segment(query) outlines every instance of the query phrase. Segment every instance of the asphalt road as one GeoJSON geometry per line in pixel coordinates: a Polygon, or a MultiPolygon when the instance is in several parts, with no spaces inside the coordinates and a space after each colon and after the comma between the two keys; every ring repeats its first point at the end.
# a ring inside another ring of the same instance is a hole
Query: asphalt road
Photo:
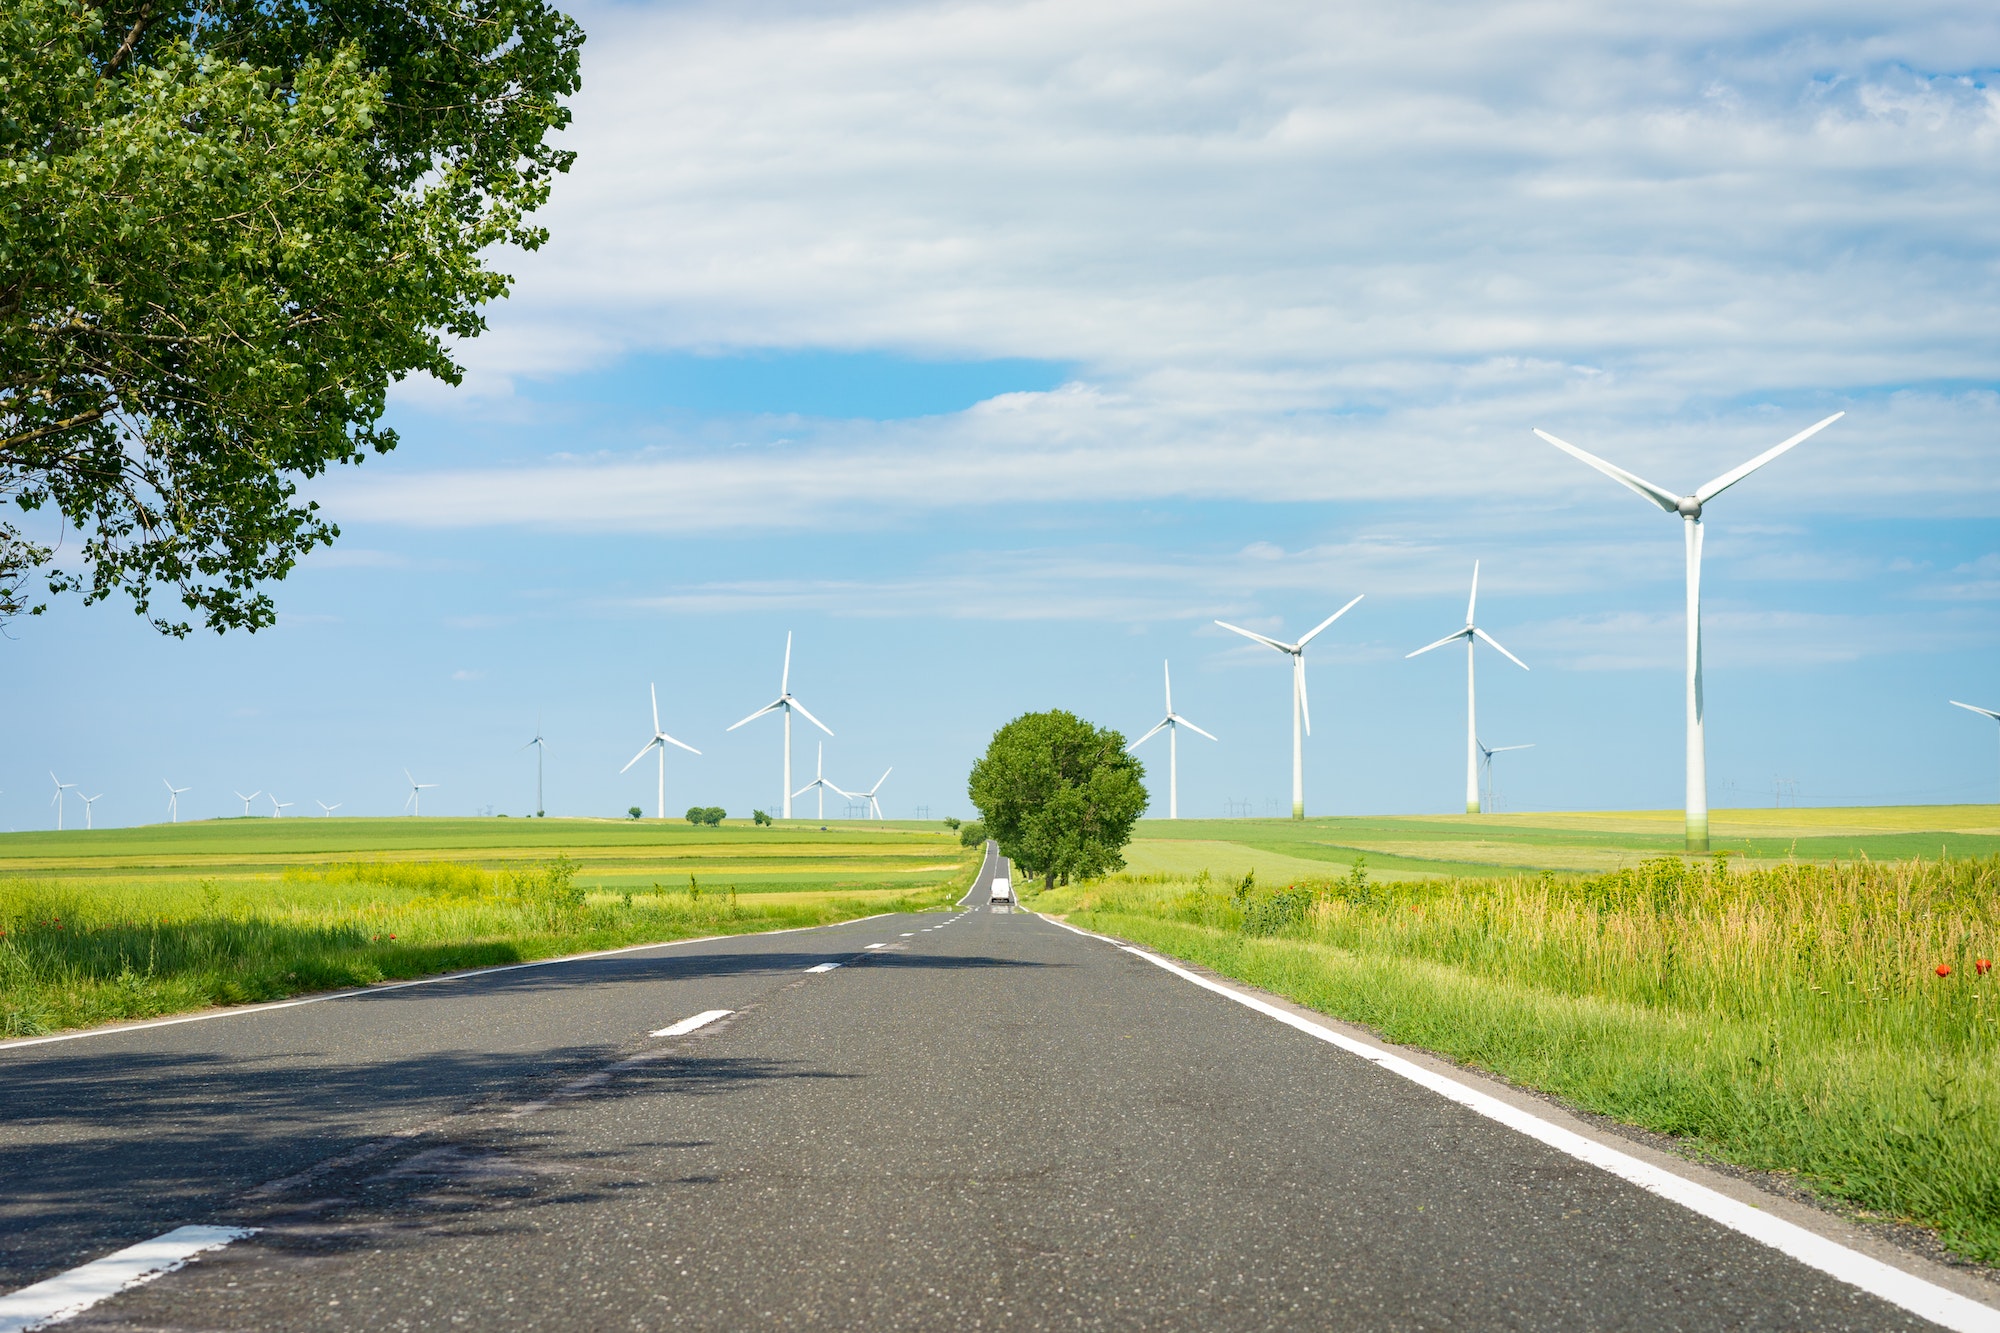
{"type": "Polygon", "coordinates": [[[997,841],[987,840],[984,859],[967,892],[960,900],[960,906],[985,908],[989,906],[992,880],[999,874],[1007,874],[1011,877],[1011,862],[1000,854],[997,841]]]}
{"type": "Polygon", "coordinates": [[[964,909],[528,968],[287,1008],[0,1051],[0,1292],[187,1223],[259,1226],[259,1233],[101,1304],[66,1329],[718,1328],[1889,1329],[1931,1327],[1906,1312],[1134,956],[1026,913],[964,909]],[[684,1036],[648,1033],[718,1008],[734,1012],[684,1036]]]}

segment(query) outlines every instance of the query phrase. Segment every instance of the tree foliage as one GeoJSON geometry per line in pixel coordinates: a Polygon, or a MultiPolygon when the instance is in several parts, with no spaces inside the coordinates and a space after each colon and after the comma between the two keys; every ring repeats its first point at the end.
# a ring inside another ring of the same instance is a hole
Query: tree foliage
{"type": "Polygon", "coordinates": [[[689,807],[684,816],[689,823],[698,826],[719,827],[726,817],[726,810],[721,807],[689,807]]]}
{"type": "Polygon", "coordinates": [[[1098,728],[1065,710],[1021,715],[996,732],[984,757],[972,769],[967,789],[991,837],[1017,866],[1053,886],[1057,879],[1098,875],[1123,867],[1121,851],[1146,803],[1142,764],[1126,752],[1123,735],[1098,728]]]}
{"type": "Polygon", "coordinates": [[[212,629],[264,627],[276,613],[262,585],[338,534],[310,502],[297,501],[298,482],[396,445],[380,421],[389,385],[418,371],[455,384],[461,375],[446,343],[483,330],[479,309],[509,287],[481,256],[503,243],[533,249],[546,235],[525,220],[572,157],[548,141],[569,119],[561,100],[577,89],[581,29],[543,0],[126,0],[98,9],[70,0],[9,0],[0,10],[0,498],[59,517],[80,548],[58,566],[50,543],[0,519],[0,616],[39,609],[26,585],[41,570],[53,591],[79,590],[90,603],[124,589],[157,628],[184,635],[189,625],[153,608],[153,592],[166,588],[212,629]]]}

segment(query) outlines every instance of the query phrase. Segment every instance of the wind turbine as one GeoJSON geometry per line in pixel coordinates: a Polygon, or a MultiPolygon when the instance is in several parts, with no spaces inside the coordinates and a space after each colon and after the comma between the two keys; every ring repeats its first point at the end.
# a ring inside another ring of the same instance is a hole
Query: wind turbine
{"type": "Polygon", "coordinates": [[[818,748],[815,780],[790,795],[796,797],[810,791],[817,790],[818,813],[817,818],[824,820],[824,794],[829,788],[846,799],[853,799],[858,794],[846,792],[823,778],[823,741],[818,748]]]}
{"type": "Polygon", "coordinates": [[[1951,704],[1994,720],[2000,723],[2000,713],[1983,708],[1953,700],[1951,704]]]}
{"type": "Polygon", "coordinates": [[[1686,770],[1685,847],[1688,852],[1706,853],[1709,848],[1708,811],[1706,783],[1699,586],[1703,535],[1701,521],[1704,507],[1722,492],[1843,416],[1839,411],[1702,486],[1691,495],[1679,496],[1537,428],[1533,433],[1683,520],[1686,558],[1686,770]]]}
{"type": "Polygon", "coordinates": [[[1483,641],[1526,671],[1527,666],[1474,623],[1475,617],[1479,562],[1475,561],[1465,626],[1459,631],[1406,655],[1406,660],[1463,639],[1467,650],[1467,687],[1468,709],[1466,814],[1477,814],[1483,812],[1479,779],[1480,756],[1483,748],[1477,740],[1476,719],[1476,694],[1474,684],[1474,657],[1475,641],[1483,641]]]}
{"type": "Polygon", "coordinates": [[[332,811],[341,808],[342,803],[335,803],[331,805],[315,800],[315,804],[318,804],[322,809],[323,813],[323,817],[330,817],[332,811]]]}
{"type": "Polygon", "coordinates": [[[1169,797],[1169,819],[1177,819],[1177,733],[1180,726],[1184,726],[1212,740],[1219,739],[1173,711],[1171,699],[1170,664],[1163,663],[1165,684],[1166,717],[1128,747],[1128,753],[1135,751],[1144,742],[1163,730],[1169,734],[1170,764],[1169,797]]]}
{"type": "Polygon", "coordinates": [[[177,799],[178,795],[190,791],[192,787],[184,787],[176,788],[167,780],[163,778],[163,783],[167,788],[170,794],[170,822],[178,823],[177,799]]]}
{"type": "Polygon", "coordinates": [[[794,709],[831,737],[833,733],[789,693],[789,667],[793,635],[788,631],[783,673],[781,677],[781,693],[778,699],[726,729],[732,731],[763,715],[776,711],[782,711],[784,718],[783,796],[783,818],[792,818],[791,761],[791,715],[794,709]]]}
{"type": "Polygon", "coordinates": [[[1476,742],[1479,753],[1485,794],[1484,804],[1489,807],[1492,803],[1492,758],[1496,753],[1534,748],[1533,743],[1498,747],[1486,747],[1482,743],[1476,742]]]}
{"type": "Polygon", "coordinates": [[[436,788],[439,784],[434,783],[428,784],[418,783],[406,768],[406,777],[411,785],[410,795],[406,798],[405,807],[411,809],[412,816],[420,816],[420,790],[436,788]]]}
{"type": "Polygon", "coordinates": [[[870,817],[877,820],[884,818],[876,795],[894,768],[887,769],[876,784],[865,792],[841,793],[851,799],[864,799],[868,804],[871,811],[870,817]]]}
{"type": "Polygon", "coordinates": [[[244,802],[244,816],[247,817],[251,814],[250,807],[250,802],[263,793],[261,791],[252,793],[247,796],[239,792],[233,793],[244,802]]]}
{"type": "Polygon", "coordinates": [[[58,807],[58,832],[64,828],[64,812],[65,808],[64,791],[72,789],[76,789],[79,784],[63,784],[51,770],[50,775],[55,785],[55,793],[52,803],[58,807]]]}
{"type": "MultiPolygon", "coordinates": [[[[649,685],[652,699],[653,719],[653,736],[641,750],[620,770],[621,774],[628,770],[642,758],[648,750],[658,748],[658,818],[664,820],[664,751],[668,743],[698,755],[699,751],[665,733],[659,726],[656,686],[649,685]]],[[[540,744],[539,727],[538,736],[531,744],[540,744]]],[[[539,760],[538,756],[538,801],[539,797],[539,760]]]]}
{"type": "Polygon", "coordinates": [[[102,793],[95,796],[86,796],[79,792],[80,798],[86,806],[86,830],[94,828],[92,817],[94,803],[97,799],[101,799],[102,793]]]}
{"type": "Polygon", "coordinates": [[[273,806],[272,818],[280,818],[282,809],[290,807],[296,803],[282,803],[278,801],[274,794],[269,794],[268,798],[271,802],[273,806]]]}
{"type": "Polygon", "coordinates": [[[1309,706],[1307,702],[1303,652],[1310,641],[1361,600],[1363,595],[1359,595],[1294,643],[1287,643],[1217,620],[1217,625],[1291,656],[1293,660],[1293,820],[1304,819],[1302,744],[1301,723],[1306,736],[1310,734],[1309,706]]]}
{"type": "Polygon", "coordinates": [[[545,808],[543,798],[543,764],[545,745],[541,732],[541,722],[538,716],[536,737],[519,748],[525,749],[531,746],[537,749],[537,802],[536,813],[537,817],[545,817],[545,808]]]}

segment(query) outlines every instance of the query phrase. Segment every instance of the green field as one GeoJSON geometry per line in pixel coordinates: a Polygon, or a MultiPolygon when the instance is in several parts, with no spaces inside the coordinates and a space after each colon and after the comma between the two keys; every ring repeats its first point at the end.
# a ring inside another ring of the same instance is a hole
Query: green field
{"type": "MultiPolygon", "coordinates": [[[[1680,811],[1482,815],[1141,821],[1126,856],[1130,873],[1240,875],[1255,868],[1260,878],[1299,878],[1344,873],[1361,857],[1376,878],[1419,879],[1445,875],[1612,870],[1663,855],[1679,855],[1684,841],[1680,811]]],[[[2000,855],[2000,805],[1849,808],[1792,808],[1713,811],[1711,818],[1712,847],[1746,866],[1771,865],[1790,859],[1819,862],[2000,855]]]]}
{"type": "Polygon", "coordinates": [[[689,936],[815,925],[874,913],[937,907],[961,894],[978,857],[943,828],[877,822],[705,828],[652,821],[453,819],[268,819],[255,817],[125,829],[0,835],[0,1036],[25,1036],[99,1023],[689,936]]]}

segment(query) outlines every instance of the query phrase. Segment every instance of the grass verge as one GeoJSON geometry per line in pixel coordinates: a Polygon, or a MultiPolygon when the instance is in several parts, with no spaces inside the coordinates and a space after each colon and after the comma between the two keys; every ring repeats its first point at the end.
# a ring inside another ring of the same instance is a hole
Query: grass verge
{"type": "Polygon", "coordinates": [[[643,943],[824,924],[887,911],[919,911],[944,906],[963,890],[963,883],[741,895],[695,882],[660,892],[590,892],[577,883],[577,862],[561,857],[499,871],[453,862],[350,863],[294,868],[281,877],[62,879],[0,878],[0,1037],[18,1037],[200,1009],[643,943]]]}
{"type": "Polygon", "coordinates": [[[1373,883],[1363,873],[1260,890],[1251,882],[1114,880],[1036,896],[1029,904],[1371,1027],[1388,1039],[1433,1050],[1622,1121],[1678,1137],[1699,1153],[1752,1169],[1787,1172],[1823,1194],[1876,1215],[1931,1226],[1959,1254],[2000,1263],[2000,977],[1979,965],[2000,950],[2000,860],[1789,866],[1746,873],[1670,857],[1611,875],[1373,883]]]}

